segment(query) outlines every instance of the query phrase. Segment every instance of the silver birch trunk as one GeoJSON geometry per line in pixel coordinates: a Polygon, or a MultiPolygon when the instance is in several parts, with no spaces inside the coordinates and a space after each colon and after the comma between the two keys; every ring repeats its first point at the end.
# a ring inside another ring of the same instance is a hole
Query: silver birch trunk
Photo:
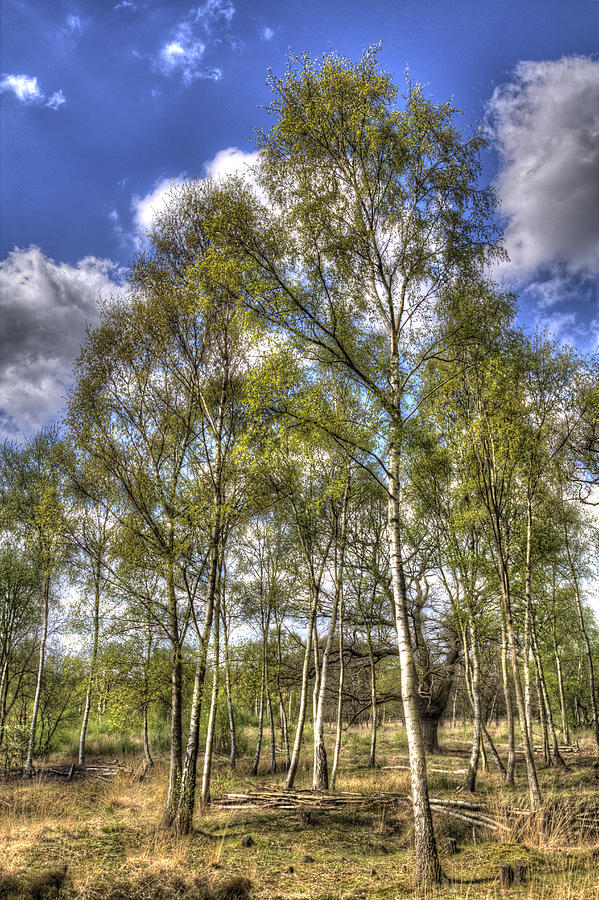
{"type": "Polygon", "coordinates": [[[504,697],[506,705],[506,716],[508,731],[508,748],[507,765],[505,771],[505,784],[508,786],[514,786],[515,760],[515,740],[514,717],[508,669],[507,648],[507,641],[505,619],[504,613],[502,608],[502,631],[501,662],[502,680],[504,692],[504,697]]]}
{"type": "Polygon", "coordinates": [[[505,782],[507,783],[507,774],[506,769],[501,759],[490,734],[489,733],[484,723],[482,723],[482,735],[486,741],[496,766],[505,782]]]}
{"type": "Polygon", "coordinates": [[[227,707],[229,731],[230,743],[230,750],[229,763],[232,770],[236,769],[237,753],[236,733],[235,718],[232,697],[230,662],[228,635],[228,628],[226,620],[226,611],[223,604],[222,611],[224,651],[225,673],[225,688],[227,707]]]}
{"type": "Polygon", "coordinates": [[[542,691],[540,679],[537,668],[536,679],[537,693],[539,705],[539,711],[541,722],[543,741],[543,753],[544,763],[548,768],[552,762],[549,741],[549,737],[546,710],[542,691]]]}
{"type": "Polygon", "coordinates": [[[251,773],[252,777],[258,774],[263,736],[264,707],[265,693],[265,686],[266,674],[263,655],[261,670],[261,677],[259,701],[258,724],[258,730],[256,748],[251,773]]]}
{"type": "Polygon", "coordinates": [[[310,661],[312,653],[312,638],[317,609],[318,593],[312,586],[311,593],[310,615],[307,632],[306,643],[302,673],[301,689],[297,724],[292,755],[284,787],[285,790],[292,790],[294,785],[299,763],[305,720],[307,701],[310,661]]]}
{"type": "Polygon", "coordinates": [[[313,790],[328,790],[329,786],[328,765],[324,735],[324,707],[327,687],[330,655],[332,651],[341,597],[345,550],[346,536],[347,507],[349,494],[349,481],[347,481],[343,492],[342,509],[338,522],[337,543],[335,550],[335,586],[331,618],[321,665],[315,722],[314,741],[314,757],[313,790]]]}
{"type": "Polygon", "coordinates": [[[206,596],[204,625],[202,630],[195,671],[189,731],[176,813],[172,824],[175,834],[189,834],[192,830],[195,802],[197,762],[199,743],[199,732],[203,691],[206,672],[208,648],[212,626],[214,606],[217,589],[217,580],[220,557],[220,527],[218,514],[217,519],[212,526],[211,533],[210,555],[206,596]]]}
{"type": "Polygon", "coordinates": [[[512,674],[522,738],[527,774],[531,809],[535,811],[541,804],[542,799],[535,766],[531,741],[526,724],[526,716],[524,699],[518,663],[517,648],[513,625],[509,578],[501,548],[498,544],[497,551],[499,566],[508,645],[510,654],[512,674]]]}
{"type": "Polygon", "coordinates": [[[267,712],[269,721],[270,735],[270,774],[276,774],[276,740],[275,725],[272,702],[270,694],[267,688],[266,700],[267,702],[267,712]]]}
{"type": "Polygon", "coordinates": [[[148,720],[149,692],[148,675],[151,658],[152,646],[152,636],[150,623],[148,621],[148,637],[146,647],[146,651],[144,671],[144,694],[143,717],[143,746],[145,763],[148,767],[154,765],[150,750],[148,720]]]}
{"type": "Polygon", "coordinates": [[[182,764],[182,663],[179,628],[172,561],[168,561],[166,579],[167,585],[167,595],[169,610],[169,627],[172,657],[171,678],[171,744],[170,753],[169,776],[166,805],[161,821],[161,827],[170,828],[175,820],[181,782],[182,764]]]}
{"type": "Polygon", "coordinates": [[[143,712],[143,747],[145,764],[150,767],[153,767],[154,763],[151,754],[149,740],[148,717],[148,706],[145,702],[143,712]]]}
{"type": "Polygon", "coordinates": [[[33,706],[25,767],[26,772],[31,774],[33,770],[33,759],[40,702],[45,658],[45,651],[47,639],[49,614],[50,573],[46,572],[44,578],[43,591],[44,613],[39,652],[38,670],[37,674],[36,687],[33,706]]]}
{"type": "Polygon", "coordinates": [[[277,623],[277,659],[276,682],[276,687],[279,706],[279,714],[281,731],[282,743],[285,755],[285,770],[289,770],[290,761],[291,757],[289,739],[288,720],[282,693],[281,680],[282,653],[281,646],[281,620],[279,619],[277,623]]]}
{"type": "Polygon", "coordinates": [[[475,792],[481,744],[481,724],[482,720],[480,696],[480,668],[478,648],[478,640],[474,616],[470,613],[468,629],[472,656],[471,679],[471,686],[473,713],[473,735],[471,752],[468,769],[463,785],[463,789],[471,793],[475,792]]]}
{"type": "Polygon", "coordinates": [[[333,645],[336,626],[339,598],[338,591],[335,592],[330,624],[322,657],[321,666],[318,680],[318,692],[316,698],[316,710],[314,730],[314,747],[313,790],[328,790],[329,786],[328,763],[324,735],[324,708],[328,677],[329,660],[333,645]]]}
{"type": "Polygon", "coordinates": [[[411,779],[411,795],[414,819],[416,863],[416,878],[419,883],[429,885],[441,882],[444,878],[438,857],[429,799],[425,751],[418,706],[417,691],[418,681],[408,621],[408,605],[402,559],[400,512],[400,477],[398,452],[395,443],[398,436],[392,432],[390,452],[388,487],[388,526],[391,573],[401,678],[401,693],[409,752],[411,779]]]}
{"type": "Polygon", "coordinates": [[[531,553],[532,531],[532,503],[530,495],[527,499],[527,519],[525,565],[525,601],[526,599],[523,656],[524,686],[524,698],[525,720],[529,744],[533,744],[532,699],[532,691],[530,667],[532,615],[532,572],[531,553]]]}
{"type": "Polygon", "coordinates": [[[336,719],[336,732],[333,761],[330,782],[330,790],[335,790],[340,754],[342,735],[343,696],[345,671],[344,656],[343,633],[343,614],[344,610],[343,593],[341,591],[339,606],[339,674],[336,719]]]}
{"type": "Polygon", "coordinates": [[[599,714],[596,695],[594,665],[591,646],[584,618],[584,613],[578,578],[572,557],[569,541],[567,525],[565,523],[564,527],[566,551],[574,589],[580,629],[584,640],[591,703],[593,728],[597,752],[599,753],[599,714]]]}
{"type": "Polygon", "coordinates": [[[216,594],[213,622],[214,634],[214,668],[210,707],[207,728],[200,801],[203,808],[207,806],[210,800],[210,784],[216,719],[219,691],[220,637],[220,593],[217,589],[216,594]]]}
{"type": "Polygon", "coordinates": [[[321,673],[319,639],[317,621],[315,617],[313,629],[313,642],[314,670],[315,672],[314,679],[312,707],[313,729],[314,741],[316,741],[316,720],[318,709],[318,701],[320,686],[320,677],[321,673]]]}
{"type": "Polygon", "coordinates": [[[87,685],[85,704],[80,734],[78,758],[78,765],[83,767],[85,759],[85,743],[91,705],[91,698],[96,670],[99,636],[100,585],[100,579],[101,573],[99,565],[95,573],[94,596],[93,639],[91,662],[87,685]]]}
{"type": "Polygon", "coordinates": [[[544,705],[551,744],[551,748],[554,760],[557,765],[564,770],[569,769],[559,751],[559,746],[551,707],[543,669],[536,631],[533,622],[532,635],[532,646],[540,684],[541,694],[541,703],[544,705]]]}
{"type": "Polygon", "coordinates": [[[568,719],[564,688],[562,665],[554,630],[554,651],[558,681],[558,685],[560,705],[560,711],[562,722],[562,731],[564,742],[569,745],[571,740],[568,719]]]}

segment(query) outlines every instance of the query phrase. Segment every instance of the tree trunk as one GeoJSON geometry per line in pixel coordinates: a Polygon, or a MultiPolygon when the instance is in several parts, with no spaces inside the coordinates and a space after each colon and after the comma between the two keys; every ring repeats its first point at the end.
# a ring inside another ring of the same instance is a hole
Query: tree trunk
{"type": "Polygon", "coordinates": [[[300,699],[297,724],[292,755],[285,782],[284,789],[289,791],[293,789],[298,768],[305,722],[308,690],[310,660],[312,653],[312,638],[317,609],[318,593],[313,586],[311,590],[312,595],[303,666],[300,699]]]}
{"type": "Polygon", "coordinates": [[[530,641],[530,617],[531,613],[528,601],[526,605],[523,649],[522,653],[524,682],[524,704],[526,720],[526,726],[528,733],[530,743],[533,743],[532,691],[530,663],[531,648],[530,641]]]}
{"type": "Polygon", "coordinates": [[[569,769],[559,751],[559,746],[553,716],[546,684],[534,621],[532,623],[532,644],[541,690],[541,701],[545,708],[551,746],[554,761],[563,770],[569,769]]]}
{"type": "Polygon", "coordinates": [[[531,497],[527,499],[527,519],[525,565],[525,620],[523,653],[524,689],[524,701],[525,721],[529,744],[533,745],[532,698],[532,691],[530,667],[532,612],[532,566],[531,555],[532,533],[532,508],[531,497]]]}
{"type": "Polygon", "coordinates": [[[472,656],[472,665],[471,682],[473,713],[473,733],[472,746],[468,769],[463,785],[464,790],[473,793],[475,790],[481,744],[481,720],[480,686],[479,681],[480,669],[478,649],[478,642],[475,621],[471,613],[468,626],[472,656]]]}
{"type": "Polygon", "coordinates": [[[340,754],[342,734],[342,724],[343,702],[344,679],[345,673],[343,636],[343,615],[344,609],[343,594],[342,590],[340,594],[339,611],[339,674],[336,719],[336,732],[334,752],[330,783],[330,790],[335,790],[340,754]]]}
{"type": "Polygon", "coordinates": [[[408,621],[408,607],[402,557],[400,514],[400,480],[398,451],[395,443],[399,436],[394,431],[391,438],[388,487],[388,531],[390,550],[390,561],[401,677],[401,691],[410,761],[411,789],[415,831],[416,881],[423,886],[429,886],[443,881],[444,877],[438,857],[429,799],[425,748],[422,735],[417,696],[417,675],[408,621]]]}
{"type": "Polygon", "coordinates": [[[2,667],[2,674],[0,678],[0,748],[2,745],[4,736],[4,732],[7,714],[6,712],[8,683],[8,654],[7,652],[2,667]]]}
{"type": "Polygon", "coordinates": [[[150,751],[148,721],[149,695],[149,669],[151,661],[152,649],[152,634],[151,625],[148,619],[147,626],[148,630],[147,635],[146,651],[144,663],[144,691],[143,714],[143,741],[144,757],[145,761],[148,766],[153,766],[154,764],[150,751]]]}
{"type": "Polygon", "coordinates": [[[322,658],[318,690],[316,717],[315,718],[313,790],[328,790],[329,786],[328,763],[324,735],[324,708],[328,679],[329,661],[333,645],[341,594],[342,577],[344,562],[346,534],[346,517],[349,492],[349,481],[347,481],[344,489],[341,512],[335,523],[336,533],[335,558],[335,586],[331,618],[325,646],[322,658]]]}
{"type": "Polygon", "coordinates": [[[174,586],[174,575],[171,561],[167,568],[167,593],[169,608],[169,622],[172,653],[171,688],[171,739],[169,777],[166,806],[161,821],[161,827],[170,828],[175,820],[181,783],[182,761],[182,661],[176,598],[174,586]]]}
{"type": "Polygon", "coordinates": [[[258,710],[258,730],[256,746],[251,772],[251,776],[257,776],[259,767],[263,737],[264,706],[265,694],[265,684],[266,674],[264,664],[264,654],[261,669],[261,677],[258,710]]]}
{"type": "Polygon", "coordinates": [[[236,731],[234,711],[232,699],[232,691],[229,650],[228,633],[228,628],[226,618],[226,610],[223,603],[222,608],[223,631],[225,668],[225,687],[229,730],[230,750],[229,763],[232,770],[235,770],[237,757],[236,731]]]}
{"type": "Polygon", "coordinates": [[[201,790],[201,805],[204,809],[208,805],[210,798],[210,785],[216,718],[219,692],[220,636],[220,592],[217,588],[213,621],[214,637],[214,668],[210,708],[208,720],[201,790]]]}
{"type": "Polygon", "coordinates": [[[277,695],[279,703],[279,714],[282,740],[282,744],[285,754],[285,770],[288,770],[290,765],[290,751],[288,722],[281,685],[281,671],[282,661],[281,638],[281,620],[277,620],[277,660],[276,683],[277,695]]]}
{"type": "Polygon", "coordinates": [[[312,696],[312,706],[313,730],[314,740],[316,740],[316,719],[318,711],[318,700],[320,689],[320,680],[321,672],[319,639],[317,618],[315,618],[313,629],[313,645],[314,667],[314,682],[312,696]]]}
{"type": "Polygon", "coordinates": [[[377,731],[377,702],[376,679],[376,668],[370,633],[368,630],[368,637],[370,672],[371,704],[371,735],[369,761],[369,768],[376,768],[376,753],[377,731]]]}
{"type": "Polygon", "coordinates": [[[545,766],[549,767],[552,763],[549,742],[548,727],[547,723],[546,710],[543,697],[540,679],[537,668],[536,680],[538,701],[539,703],[539,713],[541,721],[541,725],[543,738],[543,754],[545,766]]]}
{"type": "Polygon", "coordinates": [[[424,746],[427,753],[432,754],[440,753],[441,749],[438,740],[438,727],[440,722],[441,716],[436,713],[430,715],[421,712],[420,716],[421,720],[421,727],[424,746]]]}
{"type": "Polygon", "coordinates": [[[86,694],[85,704],[79,742],[78,765],[83,767],[85,756],[85,749],[86,735],[91,704],[91,697],[95,675],[98,650],[99,634],[100,585],[101,570],[99,563],[95,572],[94,597],[93,639],[92,652],[86,694]]]}
{"type": "Polygon", "coordinates": [[[272,703],[270,693],[267,688],[266,701],[267,699],[267,709],[270,731],[270,774],[275,775],[277,770],[276,759],[276,743],[275,724],[272,703]]]}
{"type": "Polygon", "coordinates": [[[512,700],[509,678],[507,656],[507,641],[504,610],[501,615],[502,623],[501,667],[502,673],[502,678],[506,708],[506,716],[508,731],[508,748],[507,765],[505,771],[505,784],[508,786],[514,786],[515,760],[515,742],[514,719],[512,700]]]}
{"type": "Polygon", "coordinates": [[[25,768],[26,772],[31,773],[33,769],[33,758],[35,747],[36,732],[40,703],[43,674],[45,659],[45,651],[48,631],[49,609],[50,577],[49,571],[46,571],[44,576],[43,591],[44,614],[41,639],[40,643],[38,669],[35,694],[31,720],[30,725],[30,730],[25,768]]]}
{"type": "Polygon", "coordinates": [[[188,739],[181,779],[181,786],[173,826],[175,833],[181,835],[190,833],[192,829],[195,804],[197,761],[199,745],[199,732],[203,691],[207,665],[207,658],[217,586],[217,581],[220,558],[220,526],[218,513],[211,530],[208,581],[206,592],[205,613],[203,628],[201,633],[195,672],[188,739]]]}
{"type": "Polygon", "coordinates": [[[502,549],[498,544],[497,548],[502,592],[502,601],[504,609],[508,644],[511,660],[512,678],[514,686],[526,765],[531,809],[536,810],[541,804],[541,795],[534,760],[532,747],[526,723],[526,715],[524,703],[524,696],[520,679],[520,674],[518,664],[517,649],[513,625],[509,578],[503,555],[502,549]]]}
{"type": "Polygon", "coordinates": [[[564,689],[562,666],[554,631],[554,651],[556,663],[560,704],[560,711],[562,722],[562,732],[564,742],[569,745],[571,741],[564,689]]]}
{"type": "Polygon", "coordinates": [[[599,715],[596,695],[594,666],[591,646],[584,618],[584,613],[577,575],[571,553],[568,534],[567,524],[564,524],[565,540],[565,544],[569,566],[575,593],[576,604],[580,628],[585,646],[591,704],[593,728],[597,752],[599,753],[599,715]]]}
{"type": "Polygon", "coordinates": [[[154,764],[150,750],[148,723],[148,707],[146,702],[143,709],[143,746],[144,758],[146,765],[152,767],[154,764]]]}

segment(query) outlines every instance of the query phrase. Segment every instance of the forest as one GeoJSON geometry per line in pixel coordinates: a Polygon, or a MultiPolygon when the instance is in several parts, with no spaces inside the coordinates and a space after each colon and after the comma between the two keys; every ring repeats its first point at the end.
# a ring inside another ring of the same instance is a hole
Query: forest
{"type": "Polygon", "coordinates": [[[596,361],[518,324],[518,299],[493,277],[503,253],[493,188],[481,186],[485,131],[463,129],[455,106],[432,100],[419,84],[396,85],[373,47],[357,63],[335,53],[292,60],[284,76],[271,75],[270,129],[257,133],[257,162],[247,177],[176,183],[130,267],[125,291],[105,303],[79,354],[63,418],[23,443],[4,442],[0,461],[0,896],[100,898],[391,897],[596,897],[599,851],[599,633],[595,616],[599,450],[599,371],[596,361]]]}

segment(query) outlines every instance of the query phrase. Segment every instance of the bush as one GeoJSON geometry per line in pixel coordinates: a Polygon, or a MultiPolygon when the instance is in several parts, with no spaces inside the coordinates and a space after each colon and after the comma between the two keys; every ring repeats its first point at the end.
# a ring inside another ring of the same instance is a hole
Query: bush
{"type": "Polygon", "coordinates": [[[22,769],[26,761],[29,736],[29,728],[17,725],[5,725],[3,733],[3,740],[0,749],[0,765],[5,777],[9,775],[11,771],[22,769]]]}

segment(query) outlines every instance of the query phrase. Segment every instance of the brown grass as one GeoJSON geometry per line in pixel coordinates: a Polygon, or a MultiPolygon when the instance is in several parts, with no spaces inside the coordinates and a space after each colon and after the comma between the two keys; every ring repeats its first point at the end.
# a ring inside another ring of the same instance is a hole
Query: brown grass
{"type": "MultiPolygon", "coordinates": [[[[424,897],[415,883],[410,815],[402,811],[379,808],[321,813],[307,821],[295,812],[252,810],[228,811],[215,809],[196,821],[194,835],[178,840],[158,829],[165,793],[166,769],[160,766],[142,783],[123,777],[111,783],[75,782],[68,784],[13,783],[0,785],[0,900],[46,900],[56,896],[65,900],[224,900],[308,898],[314,899],[424,897]],[[255,845],[244,849],[240,839],[250,833],[255,845]]],[[[437,835],[456,837],[461,852],[441,859],[450,882],[430,898],[571,898],[575,900],[599,900],[598,858],[599,834],[580,818],[584,805],[599,805],[593,754],[582,754],[573,761],[571,771],[539,770],[546,801],[538,815],[514,815],[514,807],[526,811],[527,799],[524,770],[519,768],[516,788],[507,791],[495,772],[481,772],[478,796],[488,802],[505,827],[496,836],[440,815],[435,817],[437,835]],[[502,863],[526,862],[531,877],[528,884],[504,890],[497,882],[502,863]]],[[[409,793],[409,772],[402,768],[371,770],[362,766],[367,757],[368,732],[349,733],[337,788],[342,791],[409,793]]],[[[464,767],[465,737],[448,730],[443,736],[444,754],[431,759],[431,795],[450,798],[462,779],[454,771],[464,767]]],[[[266,775],[251,780],[244,765],[234,777],[223,759],[216,767],[213,794],[250,789],[274,780],[266,775]]],[[[407,765],[406,749],[395,726],[381,730],[379,754],[385,765],[407,765]]],[[[297,787],[310,786],[310,758],[306,751],[297,787]]]]}

